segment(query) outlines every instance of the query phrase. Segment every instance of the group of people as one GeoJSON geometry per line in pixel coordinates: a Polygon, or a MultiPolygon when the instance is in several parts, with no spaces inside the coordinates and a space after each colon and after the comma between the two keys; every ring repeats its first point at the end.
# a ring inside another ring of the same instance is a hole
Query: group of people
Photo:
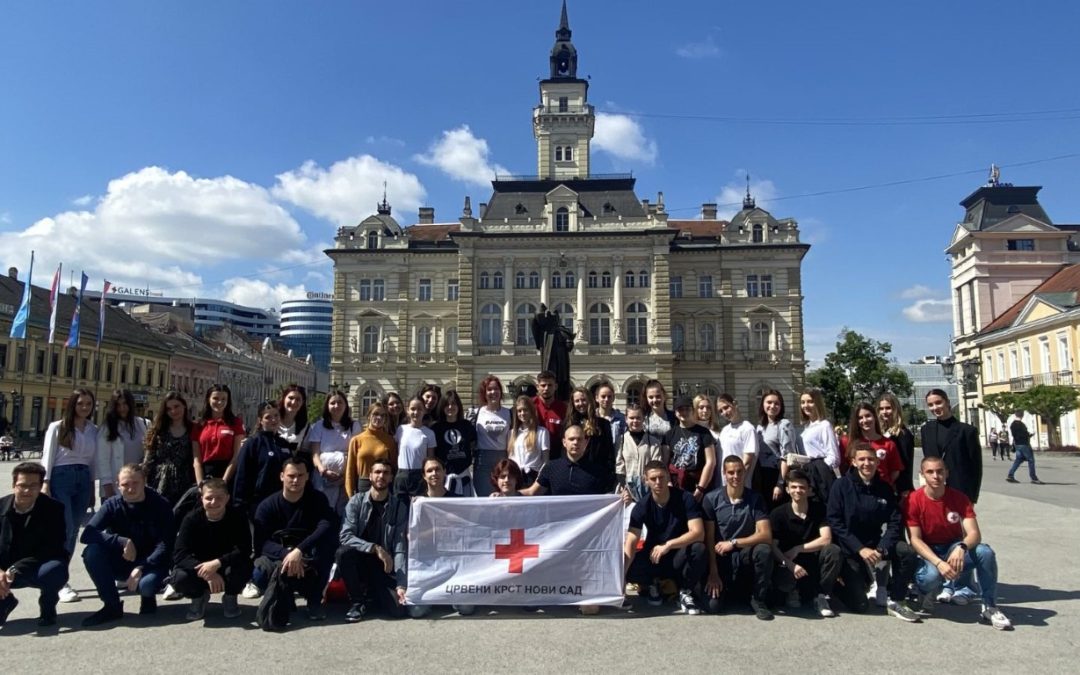
{"type": "MultiPolygon", "coordinates": [[[[823,617],[835,616],[840,606],[861,614],[875,601],[900,620],[917,621],[938,602],[961,602],[978,593],[982,619],[998,628],[1010,627],[994,596],[997,572],[992,551],[982,543],[973,508],[981,481],[981,452],[974,428],[953,419],[945,392],[934,390],[926,398],[934,420],[922,428],[924,488],[914,489],[914,438],[901,419],[899,400],[890,394],[856,407],[847,435],[838,440],[818,390],[805,390],[798,400],[799,429],[787,416],[780,391],[764,391],[755,422],[744,418],[734,397],[678,397],[669,409],[667,392],[658,380],[647,381],[640,399],[617,411],[613,385],[574,389],[568,401],[557,400],[554,374],[539,373],[535,396],[520,396],[504,408],[502,382],[492,374],[480,382],[476,406],[466,409],[456,392],[427,384],[407,401],[394,393],[369,406],[363,422],[353,419],[345,392],[328,392],[321,418],[308,423],[305,390],[290,384],[278,400],[261,403],[252,434],[232,411],[228,387],[216,384],[207,391],[200,415],[194,421],[182,396],[171,392],[150,424],[135,415],[130,392],[114,392],[100,430],[93,423],[94,395],[79,389],[70,398],[63,418],[49,427],[42,464],[20,463],[13,471],[14,494],[0,501],[0,626],[17,603],[12,588],[38,586],[42,626],[56,622],[56,602],[79,599],[67,583],[68,566],[96,476],[103,501],[82,531],[83,559],[103,606],[82,622],[91,627],[122,619],[121,586],[140,596],[139,613],[154,613],[163,586],[165,599],[190,598],[189,620],[202,619],[212,594],[221,593],[224,616],[240,616],[238,596],[260,600],[256,621],[266,630],[287,626],[298,594],[311,620],[324,620],[326,587],[336,575],[349,601],[346,621],[360,621],[376,610],[395,616],[426,616],[431,607],[406,605],[408,512],[413,498],[620,494],[631,516],[625,544],[626,577],[652,605],[662,604],[669,586],[684,614],[719,611],[747,602],[758,619],[771,620],[774,607],[811,605],[823,617]]],[[[476,607],[456,606],[461,615],[476,607]]]]}

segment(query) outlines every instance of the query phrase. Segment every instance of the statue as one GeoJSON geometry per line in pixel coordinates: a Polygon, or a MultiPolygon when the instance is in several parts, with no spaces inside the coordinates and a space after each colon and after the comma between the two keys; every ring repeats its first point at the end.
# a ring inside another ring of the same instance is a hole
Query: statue
{"type": "Polygon", "coordinates": [[[541,304],[539,313],[534,316],[531,326],[536,346],[541,352],[541,371],[551,371],[555,376],[557,387],[556,400],[569,401],[571,392],[570,377],[570,354],[573,349],[575,334],[562,324],[559,312],[550,312],[545,304],[541,304]]]}

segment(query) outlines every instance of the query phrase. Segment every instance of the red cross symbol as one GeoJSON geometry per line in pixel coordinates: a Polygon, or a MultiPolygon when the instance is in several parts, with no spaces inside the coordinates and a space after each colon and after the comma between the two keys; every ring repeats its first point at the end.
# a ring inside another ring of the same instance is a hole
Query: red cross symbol
{"type": "Polygon", "coordinates": [[[519,574],[523,572],[524,561],[529,558],[539,558],[539,546],[535,544],[525,544],[524,529],[510,529],[510,544],[496,544],[495,549],[495,559],[509,559],[509,574],[519,574]]]}

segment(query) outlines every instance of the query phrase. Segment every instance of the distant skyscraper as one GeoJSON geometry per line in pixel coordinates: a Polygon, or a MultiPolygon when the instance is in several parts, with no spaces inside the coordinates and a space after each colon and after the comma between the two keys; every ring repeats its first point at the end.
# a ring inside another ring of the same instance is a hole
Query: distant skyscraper
{"type": "Polygon", "coordinates": [[[308,293],[307,298],[282,302],[280,313],[280,342],[287,348],[293,351],[294,356],[302,357],[310,353],[318,371],[328,371],[329,367],[331,346],[332,312],[332,295],[323,293],[308,293]]]}

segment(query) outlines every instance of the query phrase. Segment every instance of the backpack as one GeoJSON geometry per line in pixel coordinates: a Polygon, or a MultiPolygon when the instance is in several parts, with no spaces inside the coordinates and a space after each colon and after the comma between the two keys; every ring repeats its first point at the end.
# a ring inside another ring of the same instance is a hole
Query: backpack
{"type": "Polygon", "coordinates": [[[288,625],[291,612],[295,610],[295,602],[292,591],[282,579],[282,568],[279,563],[275,568],[256,612],[256,623],[263,631],[280,631],[285,629],[288,625]]]}

